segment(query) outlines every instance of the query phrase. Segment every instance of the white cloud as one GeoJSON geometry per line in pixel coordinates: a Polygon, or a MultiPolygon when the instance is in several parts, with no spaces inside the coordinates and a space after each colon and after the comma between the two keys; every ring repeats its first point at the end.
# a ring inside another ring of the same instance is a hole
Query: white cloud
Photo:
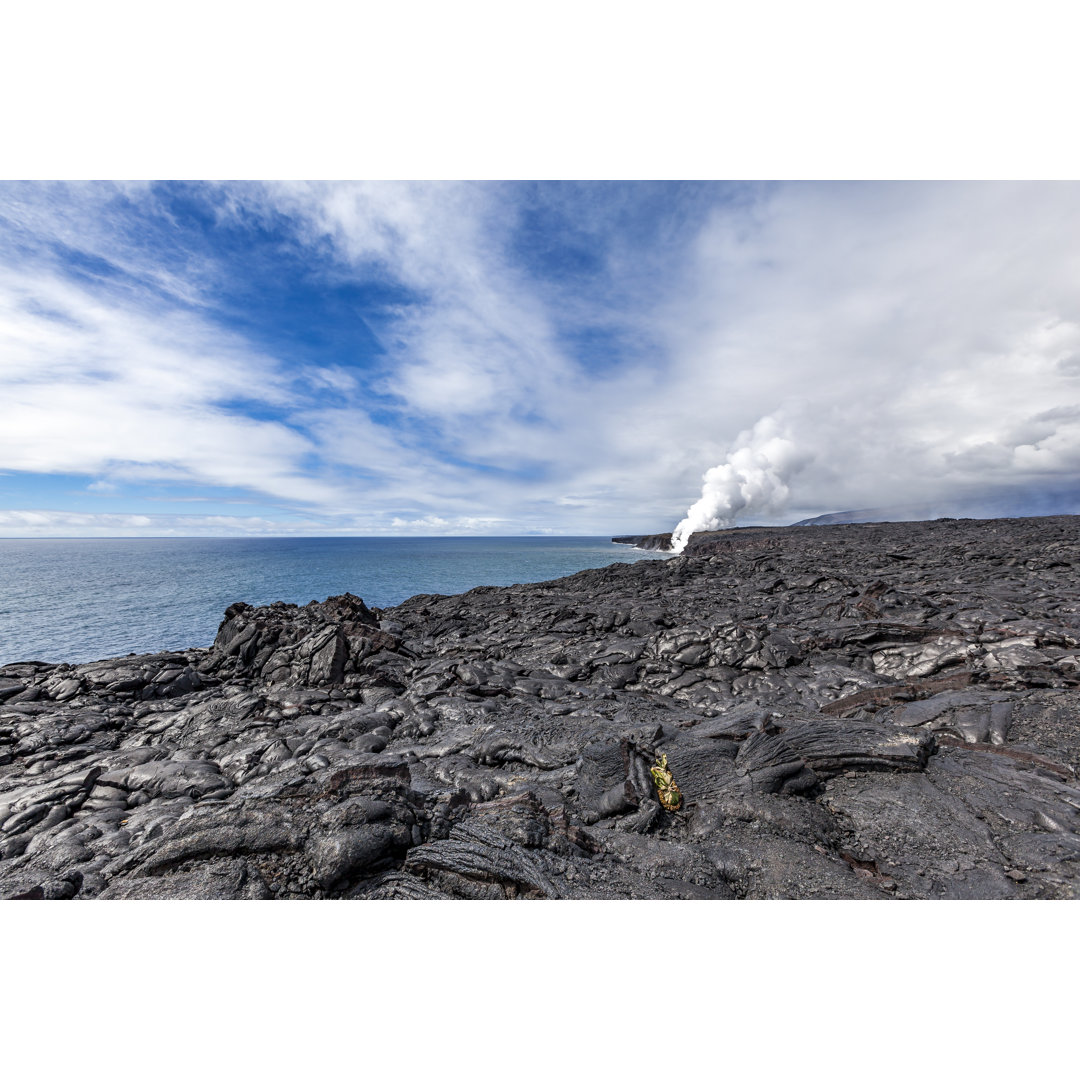
{"type": "Polygon", "coordinates": [[[72,537],[199,536],[276,536],[391,535],[395,536],[464,535],[499,532],[507,523],[499,518],[460,517],[444,518],[435,515],[413,518],[394,518],[388,522],[355,515],[328,520],[324,518],[271,519],[256,515],[196,514],[141,514],[89,513],[35,509],[31,510],[0,510],[0,538],[72,537]]]}
{"type": "MultiPolygon", "coordinates": [[[[1080,465],[1080,258],[1073,240],[1080,218],[1078,185],[786,185],[745,191],[694,225],[692,215],[659,239],[630,243],[600,191],[577,207],[585,240],[597,258],[586,292],[532,272],[507,242],[519,210],[513,188],[463,184],[281,184],[215,188],[221,215],[284,214],[313,262],[332,281],[375,278],[411,290],[415,301],[387,311],[377,330],[387,358],[373,385],[383,394],[378,423],[359,377],[334,365],[293,366],[214,322],[211,284],[219,270],[190,252],[162,269],[118,230],[118,212],[93,185],[65,201],[42,196],[29,210],[24,228],[110,259],[153,288],[93,289],[65,277],[54,261],[0,268],[0,469],[28,472],[72,472],[94,478],[93,491],[130,480],[248,490],[294,513],[266,525],[280,531],[627,531],[672,527],[698,495],[703,472],[724,461],[739,435],[776,415],[808,465],[789,479],[787,507],[769,509],[780,520],[847,508],[1044,492],[1057,499],[1080,465]],[[597,370],[582,363],[566,331],[613,328],[626,348],[597,370]],[[241,397],[280,419],[255,419],[232,406],[241,397]]],[[[218,528],[262,529],[258,519],[236,519],[218,528]]]]}
{"type": "Polygon", "coordinates": [[[134,476],[248,488],[278,498],[311,504],[347,498],[334,485],[305,473],[300,461],[317,449],[310,439],[279,422],[250,419],[223,406],[235,398],[284,408],[291,402],[290,379],[279,363],[196,314],[95,295],[42,269],[36,273],[0,268],[0,383],[4,404],[4,421],[0,428],[0,465],[7,469],[35,473],[108,474],[99,483],[134,476]]]}
{"type": "Polygon", "coordinates": [[[0,536],[7,537],[68,536],[127,536],[142,535],[154,522],[152,517],[140,514],[90,514],[43,510],[0,510],[0,536]]]}
{"type": "Polygon", "coordinates": [[[407,519],[395,517],[391,522],[392,528],[402,531],[404,535],[424,534],[443,535],[457,535],[481,532],[491,532],[495,527],[506,524],[504,519],[494,518],[461,517],[449,519],[432,514],[422,518],[407,519]]]}
{"type": "MultiPolygon", "coordinates": [[[[672,386],[697,397],[686,411],[682,445],[690,453],[782,407],[797,445],[815,458],[792,486],[792,505],[811,511],[968,499],[976,488],[987,497],[1058,482],[1075,467],[1080,429],[1047,409],[1080,401],[1080,385],[1069,363],[1076,350],[1080,298],[1070,284],[1080,264],[1072,237],[1080,220],[1080,188],[1074,185],[982,185],[788,186],[758,210],[753,226],[737,234],[730,221],[719,216],[700,238],[694,290],[668,316],[681,370],[672,386]],[[1023,434],[1038,416],[1043,416],[1040,442],[1028,444],[1023,434]]],[[[724,452],[701,454],[703,467],[723,461],[724,452]]]]}

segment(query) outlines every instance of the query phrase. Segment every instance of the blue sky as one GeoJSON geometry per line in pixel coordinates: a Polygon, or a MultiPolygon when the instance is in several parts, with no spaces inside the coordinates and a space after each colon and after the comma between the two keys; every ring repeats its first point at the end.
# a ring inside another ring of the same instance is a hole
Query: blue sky
{"type": "Polygon", "coordinates": [[[296,535],[595,534],[672,528],[699,497],[706,469],[743,495],[742,521],[790,521],[822,512],[883,505],[1016,513],[1074,508],[1080,448],[1080,187],[1072,184],[591,183],[0,184],[0,535],[296,535]]]}

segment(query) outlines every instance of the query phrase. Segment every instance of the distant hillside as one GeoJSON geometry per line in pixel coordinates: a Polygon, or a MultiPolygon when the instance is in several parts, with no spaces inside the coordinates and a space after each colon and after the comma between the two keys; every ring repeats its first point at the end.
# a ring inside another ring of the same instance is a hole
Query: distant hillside
{"type": "Polygon", "coordinates": [[[795,526],[866,523],[931,521],[944,518],[984,520],[1006,518],[1015,519],[1080,513],[1080,494],[1074,485],[1064,485],[1058,490],[1036,494],[1012,491],[1005,493],[974,498],[956,498],[939,501],[842,511],[824,514],[794,522],[795,526]]]}
{"type": "MultiPolygon", "coordinates": [[[[901,520],[906,520],[911,511],[909,507],[901,509],[875,509],[853,510],[824,514],[794,522],[792,526],[826,525],[839,524],[866,523],[901,520]]],[[[932,514],[923,514],[919,520],[925,520],[930,518],[932,514]]]]}

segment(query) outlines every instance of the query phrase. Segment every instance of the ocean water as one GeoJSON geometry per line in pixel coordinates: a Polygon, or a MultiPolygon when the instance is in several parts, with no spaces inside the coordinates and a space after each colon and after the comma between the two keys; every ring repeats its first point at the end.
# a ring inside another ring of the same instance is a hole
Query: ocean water
{"type": "Polygon", "coordinates": [[[419,593],[457,594],[481,585],[504,585],[547,580],[616,562],[667,557],[611,543],[607,537],[464,537],[460,538],[225,538],[0,540],[0,665],[21,660],[80,663],[113,656],[210,645],[227,606],[239,599],[258,606],[279,600],[301,604],[352,591],[371,606],[389,607],[419,593]]]}

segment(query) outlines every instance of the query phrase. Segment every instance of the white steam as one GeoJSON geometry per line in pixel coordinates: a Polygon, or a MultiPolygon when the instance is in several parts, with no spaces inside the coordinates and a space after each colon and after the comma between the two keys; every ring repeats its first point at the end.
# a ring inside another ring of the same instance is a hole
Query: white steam
{"type": "Polygon", "coordinates": [[[694,532],[731,527],[740,513],[746,510],[763,511],[782,509],[789,495],[788,480],[809,461],[807,455],[799,451],[774,417],[767,416],[739,435],[725,462],[705,472],[702,494],[672,533],[672,551],[681,554],[694,532]]]}

